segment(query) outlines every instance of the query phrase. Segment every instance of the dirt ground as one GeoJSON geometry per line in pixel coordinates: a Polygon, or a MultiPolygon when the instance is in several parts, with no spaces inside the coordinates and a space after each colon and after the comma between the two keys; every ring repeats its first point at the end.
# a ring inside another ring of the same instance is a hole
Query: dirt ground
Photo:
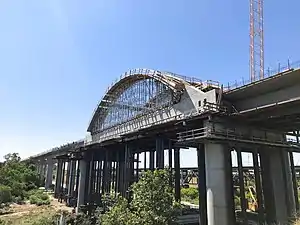
{"type": "Polygon", "coordinates": [[[72,208],[65,206],[65,204],[59,202],[51,196],[50,195],[51,200],[51,204],[47,206],[40,206],[29,204],[29,202],[23,205],[13,204],[10,206],[10,210],[13,212],[5,215],[0,215],[0,219],[8,221],[17,221],[24,217],[45,214],[49,214],[49,215],[53,214],[57,212],[65,211],[72,212],[72,208]]]}

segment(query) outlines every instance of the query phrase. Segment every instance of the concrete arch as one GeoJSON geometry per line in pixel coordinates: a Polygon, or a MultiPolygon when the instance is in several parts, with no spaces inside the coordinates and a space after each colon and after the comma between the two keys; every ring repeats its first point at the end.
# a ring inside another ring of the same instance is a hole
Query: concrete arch
{"type": "MultiPolygon", "coordinates": [[[[94,112],[90,123],[89,124],[87,131],[93,133],[97,131],[97,127],[99,127],[99,123],[103,122],[103,121],[107,115],[109,107],[111,107],[121,95],[134,85],[145,80],[152,80],[157,83],[165,87],[172,92],[172,103],[174,104],[179,101],[181,95],[185,87],[185,85],[189,83],[185,78],[185,77],[171,73],[148,69],[135,69],[127,72],[121,75],[120,80],[116,82],[109,88],[100,102],[97,106],[94,112]]],[[[99,132],[101,129],[98,128],[99,132]]]]}

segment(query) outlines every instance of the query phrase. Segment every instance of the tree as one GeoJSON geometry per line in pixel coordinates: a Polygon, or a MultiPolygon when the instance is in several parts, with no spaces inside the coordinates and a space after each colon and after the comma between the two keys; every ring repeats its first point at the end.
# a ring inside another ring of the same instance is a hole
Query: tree
{"type": "MultiPolygon", "coordinates": [[[[168,221],[173,218],[174,208],[174,196],[171,188],[169,184],[169,173],[165,170],[156,170],[153,172],[149,171],[145,173],[142,177],[139,182],[133,184],[132,189],[134,197],[131,203],[131,207],[136,213],[139,217],[145,219],[152,225],[156,225],[167,224],[168,221]]],[[[144,221],[144,224],[149,224],[144,221]]]]}
{"type": "Polygon", "coordinates": [[[128,205],[128,203],[126,199],[119,197],[117,202],[115,206],[107,213],[103,215],[102,215],[100,224],[105,225],[123,225],[132,224],[133,215],[135,215],[129,210],[128,205]]]}
{"type": "Polygon", "coordinates": [[[166,170],[156,170],[154,171],[148,171],[144,173],[139,181],[131,186],[133,197],[132,201],[129,203],[124,198],[119,198],[117,203],[110,211],[100,218],[101,224],[108,225],[167,225],[175,217],[176,211],[178,214],[179,205],[175,203],[172,189],[169,185],[169,172],[166,170]]]}
{"type": "Polygon", "coordinates": [[[39,187],[40,181],[39,176],[34,166],[23,162],[22,163],[18,153],[11,153],[4,156],[5,161],[0,168],[0,184],[7,186],[11,188],[11,194],[15,197],[19,197],[23,199],[25,195],[25,192],[31,189],[39,187]]]}
{"type": "Polygon", "coordinates": [[[11,188],[6,186],[0,185],[0,207],[2,203],[3,204],[8,203],[12,201],[11,188]]]}

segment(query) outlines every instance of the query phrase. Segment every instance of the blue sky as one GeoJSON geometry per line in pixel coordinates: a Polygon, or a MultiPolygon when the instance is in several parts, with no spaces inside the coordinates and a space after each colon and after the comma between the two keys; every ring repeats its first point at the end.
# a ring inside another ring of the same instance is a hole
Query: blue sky
{"type": "MultiPolygon", "coordinates": [[[[25,1],[0,1],[0,26],[1,30],[0,41],[0,157],[9,152],[18,152],[24,157],[34,154],[58,145],[84,137],[92,112],[108,85],[130,68],[142,67],[172,71],[180,74],[226,82],[249,76],[249,2],[236,0],[191,0],[187,1],[161,0],[113,0],[105,1],[49,0],[39,1],[29,0],[25,1]]],[[[299,0],[290,0],[288,4],[278,1],[265,0],[265,66],[276,67],[278,62],[295,61],[300,59],[300,51],[299,38],[300,34],[298,10],[300,6],[299,0]]],[[[190,164],[194,157],[188,157],[189,153],[183,164],[190,164]]]]}

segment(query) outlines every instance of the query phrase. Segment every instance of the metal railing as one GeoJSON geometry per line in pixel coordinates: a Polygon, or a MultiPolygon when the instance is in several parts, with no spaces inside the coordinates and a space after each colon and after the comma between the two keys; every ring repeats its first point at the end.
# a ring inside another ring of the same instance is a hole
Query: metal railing
{"type": "Polygon", "coordinates": [[[221,128],[217,131],[211,128],[205,127],[204,128],[200,128],[181,132],[177,134],[178,142],[193,141],[206,138],[210,139],[214,138],[216,139],[227,140],[225,139],[232,140],[246,142],[271,144],[280,145],[286,145],[296,147],[296,146],[300,148],[300,146],[298,142],[293,139],[285,138],[287,139],[277,140],[271,140],[266,137],[249,136],[244,134],[241,132],[237,132],[227,128],[221,130],[221,128]]]}
{"type": "Polygon", "coordinates": [[[237,80],[233,82],[228,82],[227,84],[223,85],[224,89],[224,92],[230,91],[249,84],[254,83],[261,80],[274,76],[280,73],[281,73],[294,69],[300,68],[300,60],[292,63],[288,60],[287,64],[283,65],[279,63],[277,68],[276,69],[272,69],[268,68],[265,72],[264,74],[264,78],[262,78],[256,77],[255,81],[251,81],[249,78],[245,79],[243,78],[240,80],[239,81],[237,80]]]}
{"type": "Polygon", "coordinates": [[[65,144],[58,147],[55,147],[50,149],[37,154],[23,160],[27,160],[31,158],[36,158],[41,156],[46,155],[53,152],[64,150],[66,148],[71,147],[75,147],[84,143],[84,139],[80,139],[80,140],[68,143],[65,144]]]}
{"type": "Polygon", "coordinates": [[[175,77],[176,77],[185,81],[189,83],[203,83],[203,81],[202,80],[198,78],[192,77],[181,75],[174,73],[166,71],[162,72],[167,75],[169,75],[175,77]]]}
{"type": "MultiPolygon", "coordinates": [[[[111,140],[121,138],[122,135],[126,135],[127,134],[136,132],[140,130],[145,129],[152,126],[156,126],[161,124],[170,122],[171,121],[175,121],[183,119],[184,115],[182,114],[176,114],[173,116],[162,119],[156,120],[152,122],[143,124],[144,125],[140,125],[141,120],[147,121],[148,119],[147,114],[142,117],[131,120],[117,126],[108,129],[99,133],[101,135],[97,140],[93,141],[88,141],[84,144],[88,145],[94,143],[100,143],[102,142],[111,140]],[[122,128],[122,127],[126,127],[127,128],[122,128]]],[[[151,116],[152,117],[156,116],[155,115],[155,114],[151,116]]],[[[159,114],[159,111],[155,112],[159,114]]]]}
{"type": "Polygon", "coordinates": [[[226,113],[228,111],[226,107],[216,104],[217,103],[206,102],[203,107],[204,112],[219,112],[226,113]]]}
{"type": "Polygon", "coordinates": [[[199,139],[207,137],[208,133],[208,128],[206,127],[202,128],[200,128],[186,131],[178,133],[177,136],[178,142],[181,142],[192,139],[199,139]]]}

